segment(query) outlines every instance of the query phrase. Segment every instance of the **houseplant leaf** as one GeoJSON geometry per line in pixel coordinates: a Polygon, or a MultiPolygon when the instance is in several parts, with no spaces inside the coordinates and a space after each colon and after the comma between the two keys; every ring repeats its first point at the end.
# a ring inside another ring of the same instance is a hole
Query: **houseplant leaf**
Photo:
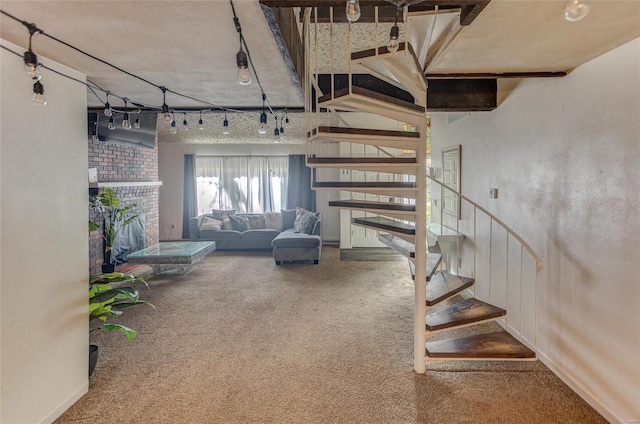
{"type": "Polygon", "coordinates": [[[128,341],[132,342],[136,337],[138,333],[134,330],[130,328],[123,325],[117,324],[104,324],[103,327],[106,331],[120,331],[127,336],[128,340],[128,341]]]}

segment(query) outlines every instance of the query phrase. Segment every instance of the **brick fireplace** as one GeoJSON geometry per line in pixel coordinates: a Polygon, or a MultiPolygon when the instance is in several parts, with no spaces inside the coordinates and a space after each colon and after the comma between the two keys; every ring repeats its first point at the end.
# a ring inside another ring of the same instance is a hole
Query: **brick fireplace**
{"type": "MultiPolygon", "coordinates": [[[[108,144],[88,140],[88,158],[89,168],[97,168],[99,186],[108,186],[114,190],[121,201],[124,205],[133,203],[137,205],[136,212],[146,214],[146,245],[150,246],[159,243],[159,190],[160,184],[158,180],[158,150],[157,145],[152,149],[147,147],[121,144],[108,144]]],[[[101,265],[103,261],[103,241],[100,230],[89,233],[90,275],[101,273],[101,265]]],[[[101,218],[91,209],[89,219],[97,223],[101,223],[101,218]]]]}

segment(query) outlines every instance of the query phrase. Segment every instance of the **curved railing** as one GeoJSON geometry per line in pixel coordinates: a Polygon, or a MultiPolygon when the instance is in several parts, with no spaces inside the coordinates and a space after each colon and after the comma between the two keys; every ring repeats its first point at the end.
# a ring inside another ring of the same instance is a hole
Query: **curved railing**
{"type": "MultiPolygon", "coordinates": [[[[509,313],[504,321],[505,328],[514,332],[518,335],[519,339],[534,348],[537,344],[537,310],[538,276],[544,265],[543,261],[540,257],[526,241],[505,223],[486,209],[464,195],[428,174],[427,179],[438,186],[441,190],[440,205],[440,222],[442,226],[444,210],[443,194],[445,190],[457,197],[458,201],[457,207],[460,212],[463,208],[463,203],[473,208],[473,229],[472,233],[473,251],[473,276],[476,280],[476,285],[487,284],[489,301],[491,301],[492,287],[494,283],[493,278],[494,241],[494,223],[507,232],[504,244],[505,282],[505,308],[509,312],[510,297],[513,296],[512,289],[509,283],[513,275],[513,270],[511,266],[511,253],[510,241],[512,240],[520,245],[519,254],[519,261],[517,262],[518,284],[519,325],[517,329],[509,326],[509,313]],[[525,289],[524,285],[525,279],[524,271],[525,253],[535,262],[535,280],[533,290],[534,299],[533,303],[534,339],[532,343],[523,336],[524,294],[525,289]],[[478,252],[477,220],[479,212],[489,218],[489,236],[488,240],[489,246],[487,258],[488,264],[488,281],[483,281],[476,275],[478,252]]],[[[455,216],[455,228],[447,227],[459,234],[470,237],[460,230],[460,219],[455,216]]],[[[460,265],[461,255],[461,249],[463,243],[456,243],[456,265],[460,265]]]]}

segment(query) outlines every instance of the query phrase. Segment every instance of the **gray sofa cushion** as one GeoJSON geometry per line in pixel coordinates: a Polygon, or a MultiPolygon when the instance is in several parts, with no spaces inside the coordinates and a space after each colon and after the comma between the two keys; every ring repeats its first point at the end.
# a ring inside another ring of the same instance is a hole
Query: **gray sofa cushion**
{"type": "Polygon", "coordinates": [[[317,247],[321,245],[321,240],[320,236],[314,235],[310,235],[302,233],[296,233],[290,230],[281,233],[272,241],[271,245],[274,247],[298,247],[302,248],[317,247]]]}
{"type": "Polygon", "coordinates": [[[253,229],[242,232],[242,238],[267,238],[272,239],[280,234],[280,232],[276,230],[270,229],[253,229]]]}
{"type": "Polygon", "coordinates": [[[238,238],[238,239],[242,237],[242,232],[237,231],[233,230],[220,230],[216,231],[212,230],[202,230],[198,233],[201,239],[205,239],[209,237],[222,238],[238,238]]]}

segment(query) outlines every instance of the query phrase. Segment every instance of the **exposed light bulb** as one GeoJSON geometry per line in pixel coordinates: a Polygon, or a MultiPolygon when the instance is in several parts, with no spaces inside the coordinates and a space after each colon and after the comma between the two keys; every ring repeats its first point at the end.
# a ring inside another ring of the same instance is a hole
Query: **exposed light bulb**
{"type": "Polygon", "coordinates": [[[590,5],[588,0],[569,0],[565,3],[564,10],[564,16],[567,21],[571,22],[575,22],[580,20],[584,18],[588,13],[590,9],[590,5]]]}
{"type": "Polygon", "coordinates": [[[204,130],[204,127],[202,118],[200,118],[198,122],[198,127],[200,131],[204,130]]]}
{"type": "Polygon", "coordinates": [[[185,112],[182,124],[182,128],[184,131],[188,131],[189,130],[188,123],[186,118],[186,114],[185,112]]]}
{"type": "Polygon", "coordinates": [[[263,111],[260,117],[260,124],[258,130],[259,134],[261,134],[263,135],[267,133],[267,117],[265,112],[263,111]]]}
{"type": "Polygon", "coordinates": [[[248,58],[246,53],[242,49],[237,53],[236,57],[238,69],[237,75],[238,81],[241,85],[249,85],[252,81],[252,76],[250,71],[248,67],[248,58]]]}
{"type": "Polygon", "coordinates": [[[387,45],[387,50],[390,52],[397,52],[399,48],[399,44],[398,40],[399,36],[399,28],[396,23],[391,27],[390,33],[390,37],[389,41],[387,45]]]}
{"type": "Polygon", "coordinates": [[[112,116],[112,112],[111,107],[108,101],[105,104],[104,115],[108,117],[110,117],[112,116]]]}
{"type": "Polygon", "coordinates": [[[277,126],[274,130],[274,138],[276,139],[276,143],[280,138],[280,133],[278,128],[277,126]]]}
{"type": "Polygon", "coordinates": [[[115,130],[115,125],[113,117],[111,116],[109,119],[108,125],[108,129],[111,130],[115,130]]]}
{"type": "Polygon", "coordinates": [[[44,92],[44,88],[42,84],[38,81],[36,81],[33,87],[33,96],[32,100],[34,105],[43,106],[47,104],[46,97],[45,99],[44,92]]]}
{"type": "Polygon", "coordinates": [[[34,83],[41,79],[41,75],[39,69],[39,63],[37,57],[37,55],[30,50],[25,52],[23,57],[24,61],[24,71],[34,83]]]}
{"type": "Polygon", "coordinates": [[[170,133],[172,134],[176,134],[177,132],[177,130],[175,120],[172,120],[171,122],[170,129],[170,133]]]}
{"type": "Polygon", "coordinates": [[[131,127],[131,125],[128,112],[125,112],[124,115],[122,123],[122,127],[126,129],[130,129],[131,127]]]}
{"type": "Polygon", "coordinates": [[[133,126],[135,129],[139,129],[141,124],[140,125],[140,121],[139,117],[136,117],[136,119],[133,125],[133,126]]]}
{"type": "Polygon", "coordinates": [[[173,118],[171,114],[171,113],[166,112],[168,113],[164,113],[163,118],[164,122],[169,123],[173,122],[173,118]]]}
{"type": "Polygon", "coordinates": [[[229,123],[227,119],[225,118],[223,122],[223,128],[222,132],[224,135],[228,135],[230,132],[229,123]]]}
{"type": "Polygon", "coordinates": [[[361,15],[361,11],[359,3],[359,0],[347,0],[345,9],[347,20],[351,22],[357,22],[361,15]]]}
{"type": "Polygon", "coordinates": [[[92,142],[99,142],[99,138],[97,134],[94,133],[92,136],[92,142]]]}

